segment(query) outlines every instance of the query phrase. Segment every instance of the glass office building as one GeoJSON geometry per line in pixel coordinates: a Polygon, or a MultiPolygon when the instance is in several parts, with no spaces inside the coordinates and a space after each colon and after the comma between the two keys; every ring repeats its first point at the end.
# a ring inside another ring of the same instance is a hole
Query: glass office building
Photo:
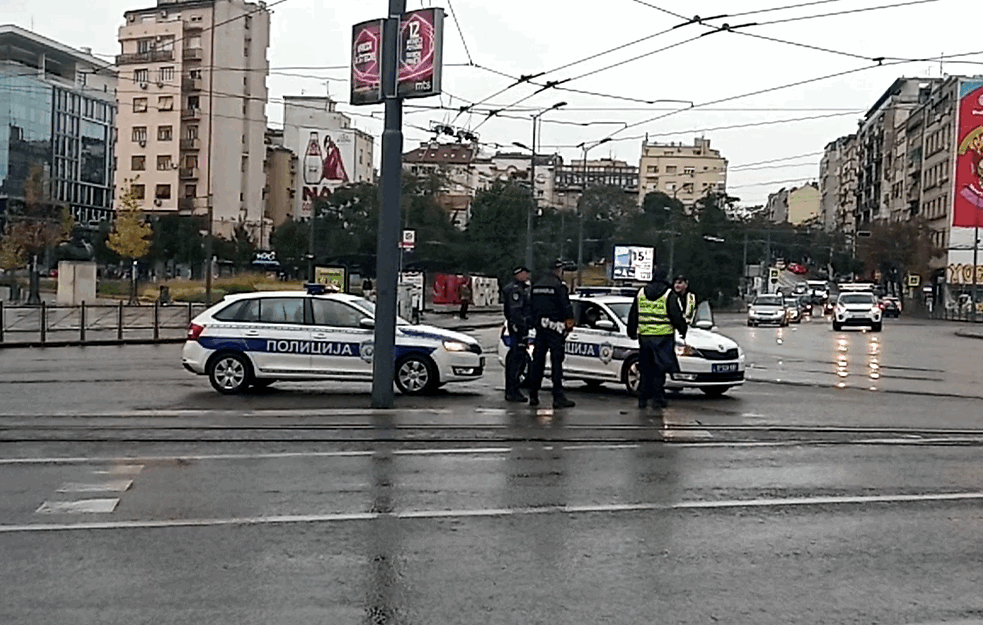
{"type": "Polygon", "coordinates": [[[78,225],[90,229],[97,229],[100,222],[112,220],[116,78],[115,69],[85,51],[78,51],[15,26],[0,26],[0,216],[12,204],[23,201],[25,183],[33,167],[42,167],[49,183],[52,198],[69,206],[78,225]]]}

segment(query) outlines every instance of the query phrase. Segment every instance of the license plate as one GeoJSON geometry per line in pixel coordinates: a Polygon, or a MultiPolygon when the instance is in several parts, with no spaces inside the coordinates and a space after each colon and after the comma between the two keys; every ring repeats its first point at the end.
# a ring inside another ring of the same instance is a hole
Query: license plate
{"type": "Polygon", "coordinates": [[[730,364],[712,364],[712,373],[732,373],[738,371],[738,366],[735,362],[730,364]]]}

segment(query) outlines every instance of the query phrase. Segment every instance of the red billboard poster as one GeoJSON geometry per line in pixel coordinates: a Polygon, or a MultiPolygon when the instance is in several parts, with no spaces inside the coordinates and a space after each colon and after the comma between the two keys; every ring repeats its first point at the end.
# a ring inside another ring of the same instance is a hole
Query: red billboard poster
{"type": "Polygon", "coordinates": [[[437,7],[404,13],[401,19],[398,53],[399,62],[397,84],[397,95],[406,98],[426,97],[441,94],[443,31],[444,11],[437,7]]]}
{"type": "Polygon", "coordinates": [[[383,20],[373,20],[358,24],[353,27],[351,66],[351,92],[350,101],[352,105],[363,105],[380,103],[384,101],[381,86],[381,70],[382,48],[383,20]]]}
{"type": "Polygon", "coordinates": [[[968,227],[983,226],[983,175],[983,81],[963,81],[959,85],[959,112],[955,160],[953,222],[953,227],[968,227]]]}

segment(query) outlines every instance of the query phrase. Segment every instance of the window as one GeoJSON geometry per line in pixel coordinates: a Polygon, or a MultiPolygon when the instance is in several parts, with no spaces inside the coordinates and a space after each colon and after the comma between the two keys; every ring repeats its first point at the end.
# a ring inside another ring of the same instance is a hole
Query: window
{"type": "Polygon", "coordinates": [[[192,140],[198,138],[198,133],[199,129],[197,125],[190,125],[186,127],[186,138],[192,140]]]}
{"type": "Polygon", "coordinates": [[[304,324],[304,298],[262,298],[260,308],[260,321],[270,323],[279,323],[304,324]]]}
{"type": "MultiPolygon", "coordinates": [[[[175,39],[173,35],[169,36],[164,36],[160,42],[158,49],[166,51],[172,51],[174,48],[174,43],[175,39]]],[[[169,69],[173,71],[173,67],[169,69]]],[[[180,16],[175,16],[176,18],[180,16]]],[[[163,68],[161,71],[163,72],[163,68]]]]}
{"type": "Polygon", "coordinates": [[[161,67],[159,75],[161,82],[171,82],[174,80],[175,70],[174,66],[169,66],[165,67],[161,67]]]}
{"type": "Polygon", "coordinates": [[[200,15],[192,15],[190,19],[191,22],[201,22],[202,20],[202,16],[200,15]]]}
{"type": "Polygon", "coordinates": [[[145,170],[146,160],[146,156],[131,156],[131,171],[141,171],[145,170]]]}
{"type": "Polygon", "coordinates": [[[656,165],[653,166],[648,166],[647,168],[647,172],[650,173],[658,173],[660,168],[656,165]]]}
{"type": "Polygon", "coordinates": [[[158,126],[157,140],[162,141],[170,141],[173,139],[173,135],[172,126],[167,125],[158,126]]]}
{"type": "Polygon", "coordinates": [[[667,174],[673,174],[677,173],[677,167],[674,165],[667,165],[665,169],[667,174]]]}
{"type": "Polygon", "coordinates": [[[131,184],[131,189],[136,199],[141,200],[145,199],[145,185],[141,184],[131,184]]]}
{"type": "Polygon", "coordinates": [[[157,184],[155,190],[155,198],[163,200],[171,198],[171,186],[168,184],[157,184]]]}
{"type": "Polygon", "coordinates": [[[192,169],[197,167],[197,156],[193,155],[189,155],[185,157],[185,168],[192,169]]]}
{"type": "Polygon", "coordinates": [[[148,109],[148,98],[144,97],[138,97],[133,99],[133,112],[146,112],[148,109]]]}
{"type": "Polygon", "coordinates": [[[173,96],[160,96],[158,100],[158,111],[171,111],[174,109],[174,105],[173,96]]]}
{"type": "Polygon", "coordinates": [[[200,35],[191,36],[186,39],[186,48],[201,48],[202,44],[202,40],[200,35]]]}
{"type": "Polygon", "coordinates": [[[184,194],[185,198],[195,198],[197,195],[197,190],[196,185],[192,184],[185,185],[185,192],[184,194]]]}
{"type": "Polygon", "coordinates": [[[143,69],[138,69],[134,71],[134,82],[141,83],[145,83],[149,82],[149,70],[145,68],[143,69]]]}
{"type": "Polygon", "coordinates": [[[200,106],[200,96],[188,96],[188,109],[198,109],[200,106]]]}
{"type": "MultiPolygon", "coordinates": [[[[138,53],[149,53],[153,48],[154,39],[145,38],[143,39],[139,39],[137,43],[138,53]]],[[[149,21],[153,21],[153,17],[151,16],[149,21]]],[[[145,21],[148,18],[144,18],[145,21]]]]}
{"type": "Polygon", "coordinates": [[[695,167],[689,166],[688,167],[684,167],[684,172],[682,172],[686,175],[694,175],[695,173],[695,167]]]}
{"type": "Polygon", "coordinates": [[[202,77],[202,70],[200,69],[192,69],[188,71],[189,78],[196,79],[201,79],[202,77]]]}
{"type": "Polygon", "coordinates": [[[231,304],[212,316],[216,319],[222,321],[254,322],[259,321],[259,309],[260,299],[247,299],[245,300],[240,300],[231,304]]]}
{"type": "Polygon", "coordinates": [[[158,155],[156,161],[157,159],[157,171],[165,171],[173,169],[173,165],[171,155],[158,155]]]}
{"type": "Polygon", "coordinates": [[[349,328],[358,328],[360,320],[367,317],[367,315],[346,304],[337,301],[314,298],[312,302],[314,325],[323,326],[349,328]]]}
{"type": "Polygon", "coordinates": [[[133,126],[131,134],[132,140],[133,142],[146,143],[147,139],[147,127],[143,126],[133,126]]]}

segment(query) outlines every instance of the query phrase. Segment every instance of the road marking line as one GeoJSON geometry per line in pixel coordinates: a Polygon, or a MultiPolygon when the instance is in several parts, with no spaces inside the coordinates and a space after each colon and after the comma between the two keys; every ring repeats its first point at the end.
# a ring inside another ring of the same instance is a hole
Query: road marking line
{"type": "Polygon", "coordinates": [[[64,484],[55,491],[59,493],[109,492],[123,492],[129,489],[134,480],[111,480],[111,481],[99,483],[75,483],[69,482],[64,484]]]}
{"type": "Polygon", "coordinates": [[[69,514],[92,513],[110,513],[114,511],[120,500],[117,498],[112,499],[94,499],[74,501],[58,501],[52,502],[46,501],[34,512],[37,514],[69,514]]]}
{"type": "Polygon", "coordinates": [[[133,529],[157,529],[161,528],[260,525],[299,523],[328,523],[375,520],[380,518],[411,519],[475,518],[564,514],[623,513],[652,511],[697,510],[807,506],[983,500],[983,492],[965,492],[912,495],[853,496],[836,496],[770,499],[703,501],[685,501],[672,504],[656,503],[583,505],[579,506],[551,506],[507,509],[502,508],[449,510],[424,510],[406,511],[393,514],[366,512],[307,515],[289,515],[203,519],[101,522],[55,524],[0,525],[0,533],[80,530],[133,529]]]}
{"type": "Polygon", "coordinates": [[[139,474],[145,466],[141,464],[133,464],[131,465],[124,464],[120,465],[117,465],[105,470],[95,470],[91,472],[96,475],[132,475],[139,474]]]}

